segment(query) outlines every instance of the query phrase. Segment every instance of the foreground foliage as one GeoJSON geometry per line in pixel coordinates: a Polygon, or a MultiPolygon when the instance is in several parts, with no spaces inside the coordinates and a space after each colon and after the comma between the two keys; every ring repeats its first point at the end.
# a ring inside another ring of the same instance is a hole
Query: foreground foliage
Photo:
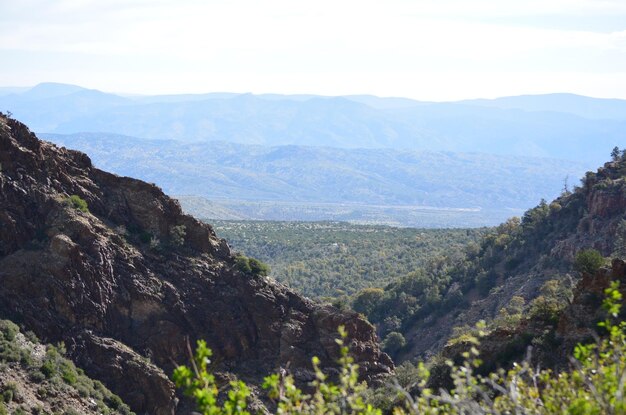
{"type": "MultiPolygon", "coordinates": [[[[319,368],[319,359],[312,358],[316,378],[310,385],[313,392],[307,393],[296,386],[292,376],[275,374],[267,377],[263,386],[274,403],[276,414],[382,414],[392,401],[394,415],[441,414],[608,414],[626,414],[625,382],[626,378],[626,322],[616,322],[623,299],[615,281],[605,292],[606,296],[603,306],[609,316],[598,325],[606,331],[606,336],[595,344],[578,345],[574,351],[570,371],[557,373],[532,367],[529,358],[515,365],[508,371],[501,369],[484,376],[476,373],[482,363],[478,353],[479,338],[484,332],[484,323],[477,326],[476,335],[470,337],[471,348],[463,354],[464,360],[459,366],[449,361],[453,388],[434,391],[427,387],[430,374],[426,365],[420,362],[413,372],[411,382],[396,383],[379,390],[377,406],[371,403],[365,398],[377,395],[363,383],[358,383],[358,367],[348,354],[348,348],[344,345],[345,331],[340,327],[341,339],[336,340],[341,348],[340,371],[337,383],[330,382],[319,368]],[[380,391],[384,391],[386,403],[380,403],[380,391]],[[406,391],[409,384],[413,394],[406,391]]],[[[174,373],[175,383],[196,400],[199,410],[204,414],[248,414],[247,403],[251,391],[242,381],[233,381],[223,403],[218,403],[218,388],[213,375],[207,372],[207,363],[211,353],[204,342],[199,341],[192,369],[181,365],[174,373]]]]}

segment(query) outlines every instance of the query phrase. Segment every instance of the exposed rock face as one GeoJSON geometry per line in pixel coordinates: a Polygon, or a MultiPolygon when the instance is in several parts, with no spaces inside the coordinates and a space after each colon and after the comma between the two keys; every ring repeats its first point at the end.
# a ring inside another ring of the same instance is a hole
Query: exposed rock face
{"type": "Polygon", "coordinates": [[[626,293],[626,262],[620,259],[614,259],[610,268],[603,268],[594,274],[585,274],[576,286],[572,303],[562,312],[555,330],[557,338],[562,345],[561,349],[565,354],[562,358],[572,351],[575,345],[581,342],[593,341],[595,335],[598,328],[597,323],[607,317],[601,305],[605,297],[604,291],[609,288],[611,281],[619,281],[622,294],[626,293]]]}
{"type": "Polygon", "coordinates": [[[215,352],[217,370],[234,373],[251,382],[270,372],[288,364],[301,380],[310,377],[310,358],[316,354],[331,368],[339,356],[335,340],[338,325],[346,325],[354,354],[365,379],[372,381],[388,373],[393,366],[391,360],[379,350],[373,327],[357,315],[317,304],[266,278],[244,274],[236,270],[228,245],[216,237],[211,227],[183,214],[178,203],[167,197],[155,186],[134,179],[116,176],[94,168],[86,155],[40,141],[20,122],[0,117],[0,316],[20,322],[47,342],[64,341],[73,358],[89,375],[102,381],[139,413],[169,414],[176,410],[175,390],[167,376],[176,365],[188,361],[188,343],[203,338],[215,352]],[[70,206],[67,201],[70,195],[77,195],[88,202],[89,212],[83,212],[70,206]],[[177,228],[186,230],[183,240],[175,236],[177,228]]]}
{"type": "MultiPolygon", "coordinates": [[[[563,369],[568,367],[574,349],[577,344],[591,343],[602,334],[599,330],[597,323],[608,317],[601,303],[605,297],[604,291],[609,287],[612,281],[619,281],[622,294],[626,293],[626,262],[620,259],[614,259],[610,267],[600,269],[595,274],[584,274],[575,287],[572,301],[559,315],[554,324],[535,317],[524,318],[517,327],[506,329],[498,328],[481,340],[480,347],[481,355],[487,357],[485,366],[481,369],[487,372],[498,367],[508,367],[514,362],[524,359],[527,355],[528,348],[532,345],[531,356],[533,363],[544,368],[563,369]]],[[[443,356],[460,360],[461,353],[472,345],[465,343],[458,343],[443,349],[443,356]]]]}

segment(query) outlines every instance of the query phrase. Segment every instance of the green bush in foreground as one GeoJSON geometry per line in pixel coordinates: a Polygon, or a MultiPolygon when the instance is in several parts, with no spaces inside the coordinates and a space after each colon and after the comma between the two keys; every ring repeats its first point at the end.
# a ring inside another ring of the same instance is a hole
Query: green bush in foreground
{"type": "MultiPolygon", "coordinates": [[[[533,368],[527,360],[516,364],[508,371],[502,370],[483,376],[476,374],[476,370],[481,364],[477,347],[485,324],[477,325],[477,336],[470,336],[471,349],[464,354],[464,362],[458,366],[449,362],[454,389],[434,391],[426,387],[430,374],[423,362],[418,365],[413,376],[418,396],[412,396],[401,387],[387,388],[391,391],[386,398],[395,405],[394,415],[441,414],[573,414],[581,415],[626,414],[626,322],[614,322],[621,309],[622,295],[618,290],[619,283],[615,282],[605,291],[606,297],[602,305],[610,317],[598,325],[607,331],[607,336],[595,344],[576,346],[571,370],[558,373],[533,368]]],[[[319,359],[312,358],[316,379],[311,383],[312,391],[309,395],[296,386],[293,377],[274,374],[266,378],[263,386],[276,404],[276,414],[381,414],[382,410],[366,402],[367,385],[358,382],[358,367],[348,354],[348,348],[344,345],[345,331],[340,327],[341,339],[337,340],[341,348],[339,380],[337,384],[329,382],[319,367],[319,359]]],[[[233,381],[223,405],[217,403],[218,390],[213,375],[207,372],[207,364],[212,352],[200,340],[192,369],[182,365],[174,371],[174,382],[196,400],[199,410],[204,414],[248,414],[247,401],[250,396],[250,389],[241,381],[233,381]]]]}

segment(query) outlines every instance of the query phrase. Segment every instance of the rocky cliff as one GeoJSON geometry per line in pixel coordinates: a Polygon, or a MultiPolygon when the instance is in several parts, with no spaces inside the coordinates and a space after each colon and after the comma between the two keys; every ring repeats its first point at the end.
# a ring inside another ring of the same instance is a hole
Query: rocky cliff
{"type": "MultiPolygon", "coordinates": [[[[600,337],[606,335],[606,331],[598,326],[598,322],[603,321],[609,317],[601,305],[606,296],[605,291],[613,281],[618,281],[622,295],[626,294],[626,261],[619,259],[613,259],[610,266],[604,267],[593,273],[585,273],[575,286],[571,302],[552,319],[547,321],[539,316],[527,315],[516,326],[505,328],[497,328],[481,339],[479,349],[485,361],[481,371],[487,373],[499,367],[509,367],[513,364],[529,357],[534,366],[559,370],[568,368],[571,364],[572,355],[576,345],[593,343],[600,337]]],[[[443,356],[460,362],[464,351],[468,350],[474,344],[467,342],[458,342],[445,347],[442,352],[443,356]]],[[[435,380],[440,387],[447,379],[441,377],[435,380]]],[[[446,373],[448,369],[442,366],[437,369],[446,373]]],[[[622,309],[621,320],[626,316],[622,309]]]]}
{"type": "Polygon", "coordinates": [[[353,353],[365,380],[373,381],[388,373],[393,363],[379,349],[373,327],[357,315],[314,303],[267,278],[238,271],[227,244],[216,237],[211,227],[183,214],[178,203],[164,195],[158,187],[130,178],[117,176],[94,168],[86,155],[41,141],[18,121],[0,117],[0,317],[16,321],[48,342],[64,341],[72,359],[92,377],[101,380],[136,412],[155,414],[185,413],[185,409],[177,403],[176,393],[168,375],[175,365],[188,361],[188,344],[202,337],[215,352],[215,370],[234,374],[252,383],[268,372],[287,365],[303,381],[310,378],[310,358],[316,354],[331,371],[338,355],[335,339],[338,325],[344,325],[348,331],[353,353]]]}

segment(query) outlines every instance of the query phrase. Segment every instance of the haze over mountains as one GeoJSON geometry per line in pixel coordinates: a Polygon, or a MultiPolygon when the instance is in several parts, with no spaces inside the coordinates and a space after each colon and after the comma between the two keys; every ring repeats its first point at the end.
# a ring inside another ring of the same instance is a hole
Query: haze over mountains
{"type": "Polygon", "coordinates": [[[270,219],[335,219],[423,226],[491,225],[536,204],[541,198],[552,199],[562,190],[566,176],[573,186],[584,172],[605,161],[612,147],[626,145],[626,101],[561,94],[511,97],[443,103],[422,102],[404,98],[382,98],[365,95],[338,97],[298,95],[216,93],[154,96],[122,96],[65,84],[44,83],[28,89],[0,88],[0,109],[14,114],[51,141],[87,152],[99,167],[155,182],[171,194],[202,197],[208,200],[183,198],[183,203],[196,214],[208,217],[270,219]],[[423,208],[452,209],[447,212],[483,212],[478,217],[423,221],[423,208]],[[338,204],[352,204],[349,213],[338,204]],[[196,210],[200,204],[210,208],[196,210]],[[407,216],[406,206],[414,210],[407,216]]]}
{"type": "MultiPolygon", "coordinates": [[[[338,204],[369,206],[414,206],[424,208],[485,210],[496,220],[505,218],[537,203],[544,195],[557,194],[564,187],[563,179],[570,176],[570,185],[585,171],[585,164],[553,159],[482,154],[383,149],[345,149],[291,145],[274,147],[220,142],[185,143],[171,140],[146,140],[132,137],[97,133],[84,133],[71,135],[41,134],[49,141],[88,153],[96,165],[126,176],[137,177],[159,184],[168,194],[200,196],[230,208],[233,218],[279,219],[286,211],[256,215],[251,211],[259,208],[258,202],[290,203],[311,209],[314,204],[327,204],[339,210],[338,204]]],[[[199,216],[210,217],[215,205],[199,211],[198,201],[181,198],[184,205],[199,216]]],[[[358,217],[327,216],[326,219],[358,220],[358,217]]],[[[456,211],[467,216],[469,211],[456,211]]]]}
{"type": "Polygon", "coordinates": [[[466,151],[569,159],[592,163],[589,167],[605,161],[607,150],[624,138],[623,130],[626,125],[626,101],[588,98],[569,94],[511,97],[492,100],[480,100],[443,103],[426,103],[407,99],[366,96],[324,97],[308,95],[261,95],[220,93],[212,94],[141,97],[125,97],[70,85],[45,83],[22,92],[5,93],[0,99],[0,107],[25,120],[37,132],[55,133],[104,132],[154,139],[173,139],[187,141],[216,140],[249,144],[276,145],[294,144],[348,148],[385,148],[445,151],[466,151]]]}

